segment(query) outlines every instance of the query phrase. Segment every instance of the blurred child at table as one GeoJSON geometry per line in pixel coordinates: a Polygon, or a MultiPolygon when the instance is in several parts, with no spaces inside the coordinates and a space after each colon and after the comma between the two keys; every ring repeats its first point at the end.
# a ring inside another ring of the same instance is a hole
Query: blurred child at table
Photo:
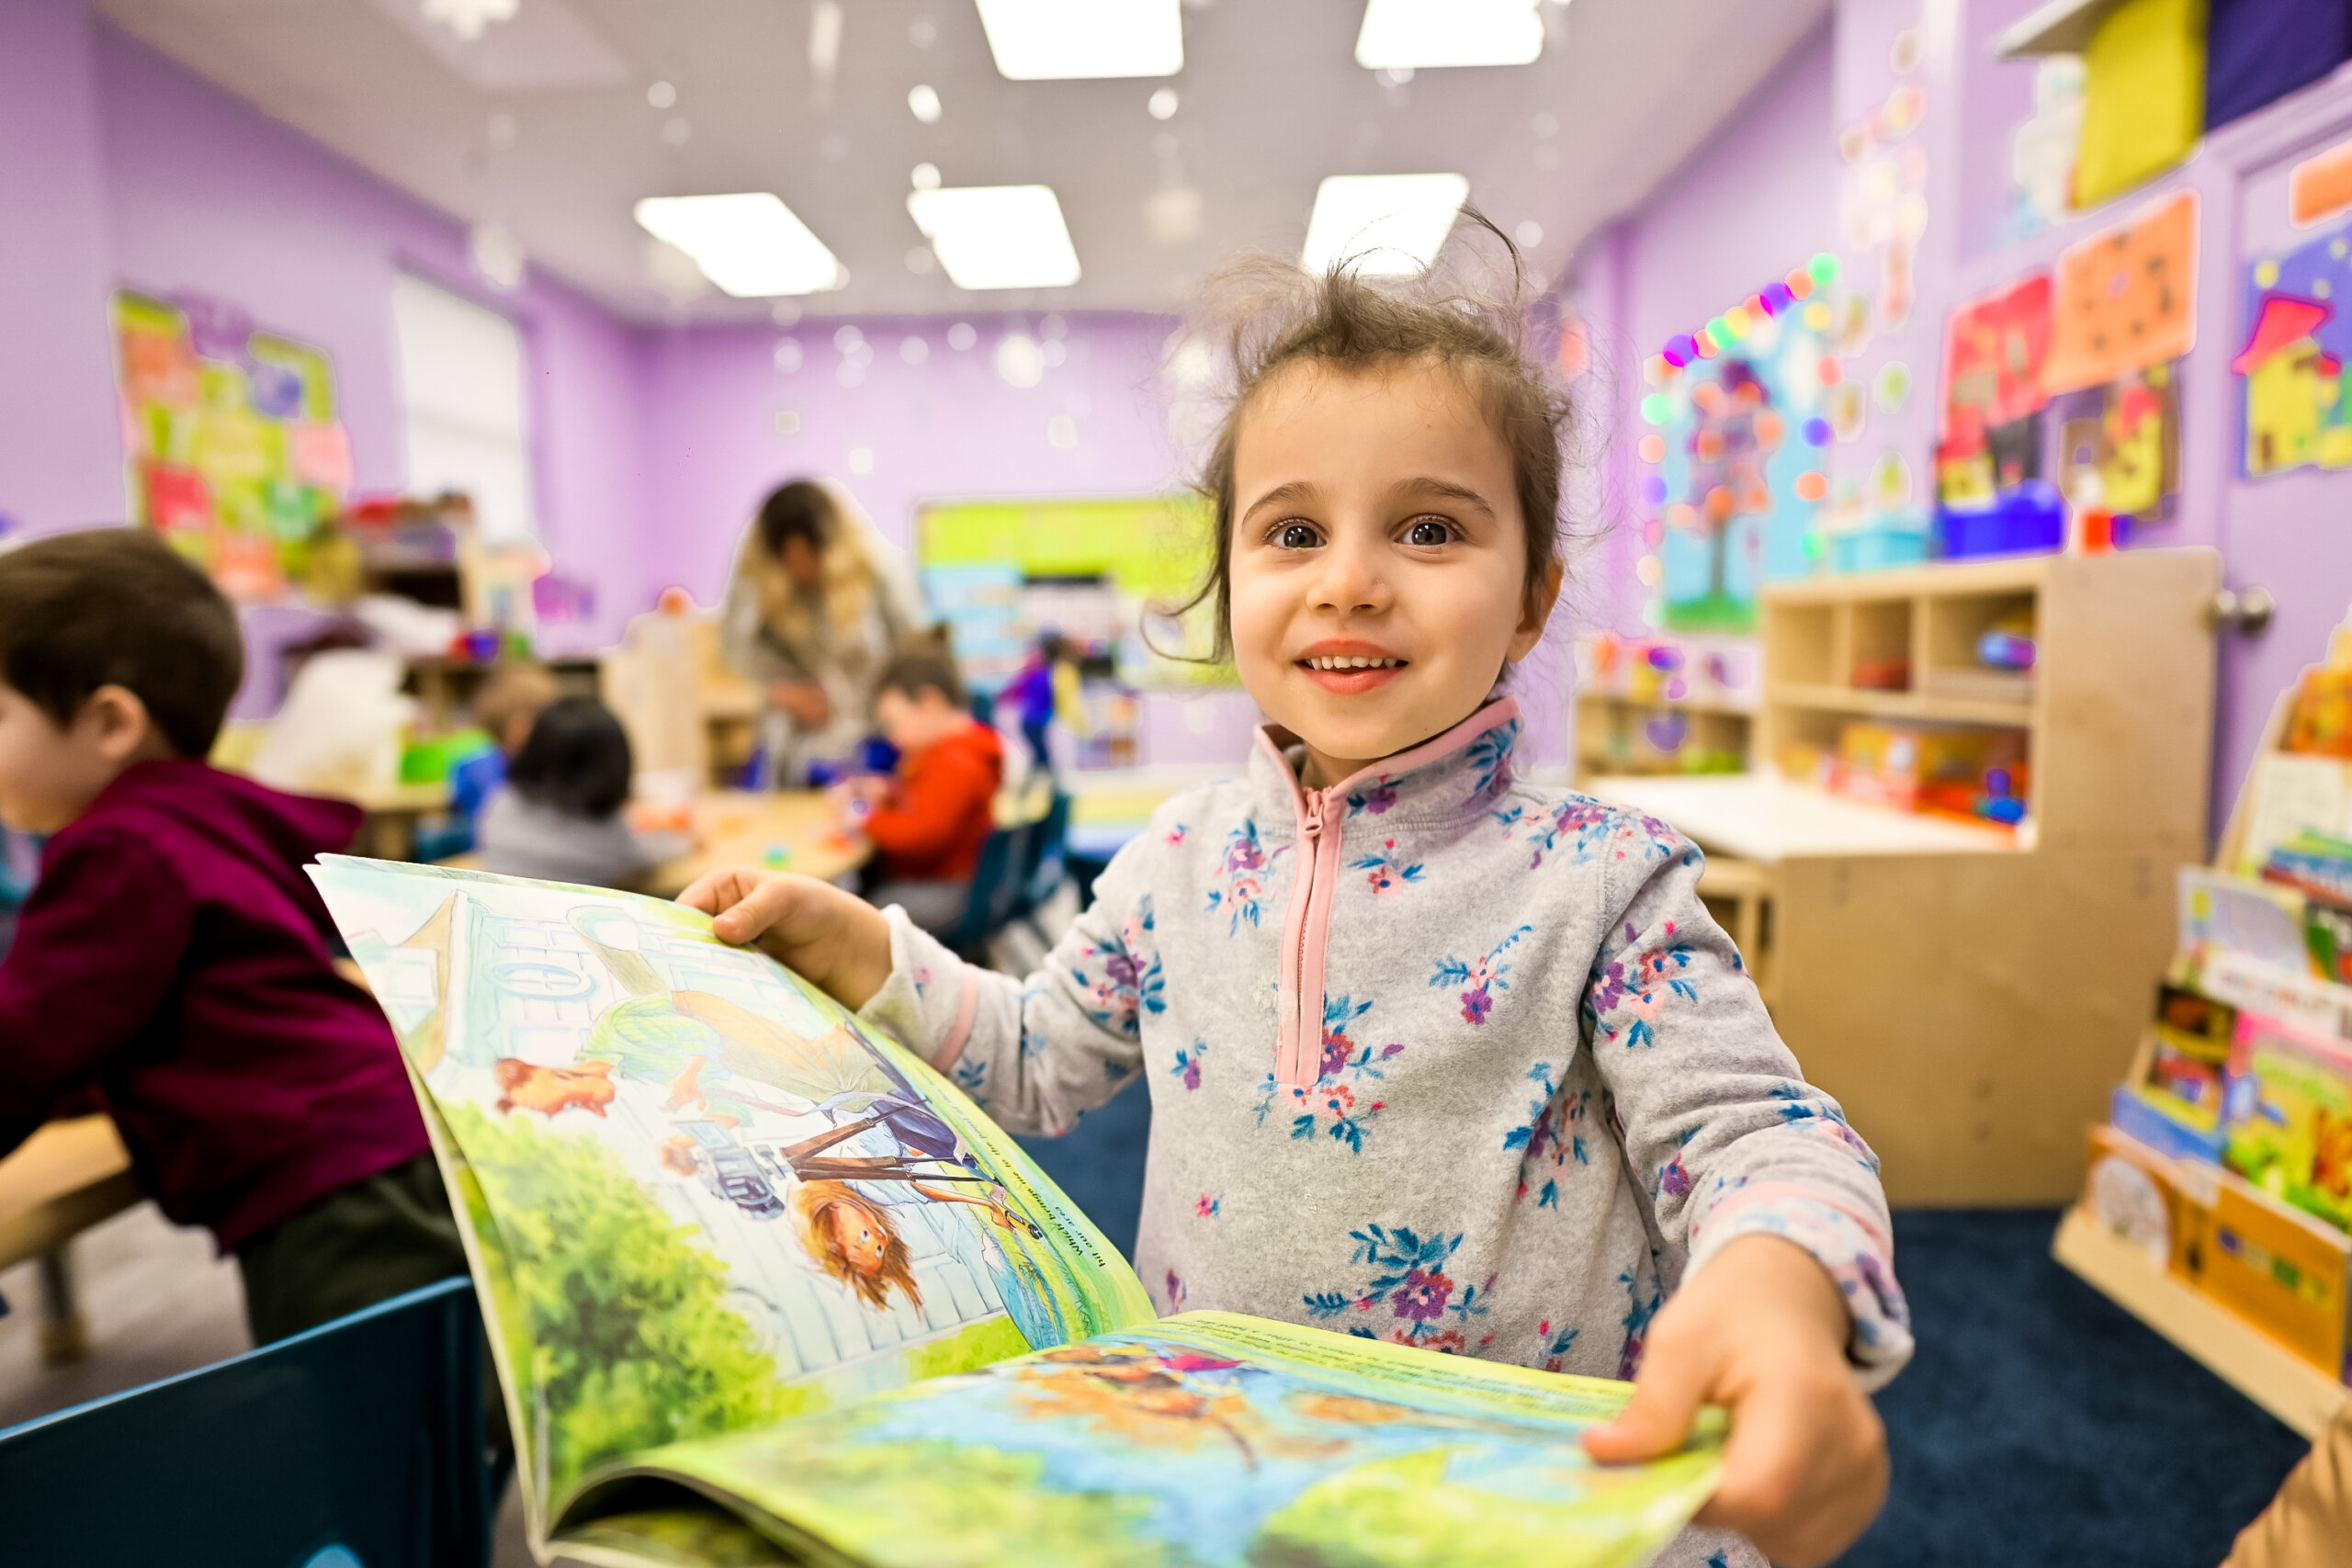
{"type": "Polygon", "coordinates": [[[508,765],[506,782],[485,804],[477,821],[477,860],[481,869],[499,874],[601,886],[628,887],[656,864],[689,848],[684,835],[639,833],[624,817],[633,768],[629,739],[616,715],[593,697],[559,698],[538,713],[508,765]]]}
{"type": "Polygon", "coordinates": [[[951,928],[963,915],[982,847],[994,829],[993,802],[1003,774],[1003,747],[996,729],[974,720],[955,660],[942,639],[912,642],[892,657],[877,679],[874,717],[885,737],[900,753],[894,778],[856,780],[836,792],[847,831],[863,831],[878,852],[878,863],[868,879],[868,898],[877,907],[899,904],[915,925],[935,932],[951,928]]]}
{"type": "Polygon", "coordinates": [[[152,534],[108,528],[41,539],[0,556],[0,818],[17,830],[50,835],[0,981],[0,1154],[17,1145],[66,1100],[91,1098],[115,1120],[141,1184],[175,1223],[205,1226],[238,1259],[254,1341],[271,1341],[469,1269],[392,1034],[375,1003],[333,967],[329,916],[301,868],[315,855],[345,850],[362,824],[357,806],[279,793],[205,761],[243,671],[238,619],[216,587],[152,534]]]}
{"type": "Polygon", "coordinates": [[[414,853],[419,860],[438,861],[469,852],[476,848],[480,815],[485,804],[504,785],[511,758],[522,748],[538,714],[561,694],[554,676],[545,666],[534,663],[502,663],[489,675],[469,706],[474,725],[488,734],[492,743],[457,761],[449,774],[449,811],[445,822],[420,824],[414,853]]]}

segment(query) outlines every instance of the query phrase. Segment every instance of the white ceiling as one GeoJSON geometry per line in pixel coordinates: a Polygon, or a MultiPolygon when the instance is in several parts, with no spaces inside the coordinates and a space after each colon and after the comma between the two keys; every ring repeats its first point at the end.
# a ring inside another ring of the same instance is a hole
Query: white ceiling
{"type": "Polygon", "coordinates": [[[960,308],[1166,309],[1179,306],[1205,266],[1245,245],[1296,252],[1318,182],[1327,174],[1459,171],[1470,178],[1473,202],[1507,230],[1532,219],[1545,231],[1534,265],[1556,275],[1590,231],[1639,202],[1824,16],[1828,0],[1544,0],[1545,53],[1531,66],[1425,71],[1390,86],[1352,62],[1363,0],[1185,0],[1185,70],[1169,80],[1010,82],[997,75],[971,0],[848,0],[831,87],[811,69],[811,0],[531,0],[469,45],[423,17],[424,0],[98,0],[115,23],[399,186],[464,220],[501,223],[531,258],[633,318],[756,319],[768,305],[710,294],[684,304],[670,293],[629,211],[639,197],[766,189],[780,195],[848,266],[847,288],[800,301],[812,313],[949,311],[960,308]],[[1045,182],[1058,192],[1085,273],[1068,289],[973,297],[907,262],[922,240],[904,207],[911,167],[929,161],[951,186],[1045,182]],[[918,123],[906,99],[917,83],[935,87],[945,109],[935,125],[918,123]],[[1148,206],[1159,194],[1160,228],[1197,211],[1192,238],[1156,237],[1148,206]],[[1178,91],[1179,111],[1163,124],[1146,107],[1159,86],[1178,91]],[[674,84],[674,106],[651,107],[649,85],[674,84]]]}

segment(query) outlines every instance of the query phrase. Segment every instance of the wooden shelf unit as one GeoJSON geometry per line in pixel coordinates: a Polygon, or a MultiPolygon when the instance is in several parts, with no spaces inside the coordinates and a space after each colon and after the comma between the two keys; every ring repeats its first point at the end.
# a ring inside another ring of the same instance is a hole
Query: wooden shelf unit
{"type": "Polygon", "coordinates": [[[2108,1089],[2128,1063],[2174,939],[2174,869],[2203,858],[2215,670],[2209,610],[2220,576],[2216,553],[2194,547],[1958,563],[1772,584],[1762,593],[1763,689],[1753,775],[1591,780],[1586,788],[1662,816],[1717,857],[1748,863],[1722,884],[1724,923],[1751,920],[1763,947],[1751,957],[1780,1029],[1812,1080],[1829,1090],[1882,1157],[1889,1196],[1897,1205],[2060,1204],[2080,1187],[2083,1127],[2103,1118],[2108,1089]],[[1827,746],[1858,716],[1923,725],[1995,726],[2022,731],[2030,765],[2030,829],[2018,832],[1860,804],[1770,776],[1788,741],[1827,746]],[[2039,658],[2030,682],[1985,681],[1973,653],[1981,632],[2018,608],[2031,613],[2039,658]],[[1888,693],[1852,685],[1858,664],[1907,657],[1913,689],[1888,693]]]}
{"type": "Polygon", "coordinates": [[[1577,783],[1599,774],[1620,774],[1635,770],[1664,774],[1679,772],[1645,744],[1642,732],[1648,721],[1678,714],[1689,723],[1687,747],[1740,756],[1753,765],[1756,705],[1709,697],[1646,697],[1580,688],[1575,694],[1571,714],[1572,732],[1571,781],[1577,783]]]}
{"type": "Polygon", "coordinates": [[[2313,1438],[2347,1397],[2346,1387],[2212,1299],[2157,1267],[2132,1242],[2118,1235],[2078,1209],[2068,1208],[2053,1238],[2052,1256],[2064,1266],[2301,1435],[2313,1438]]]}

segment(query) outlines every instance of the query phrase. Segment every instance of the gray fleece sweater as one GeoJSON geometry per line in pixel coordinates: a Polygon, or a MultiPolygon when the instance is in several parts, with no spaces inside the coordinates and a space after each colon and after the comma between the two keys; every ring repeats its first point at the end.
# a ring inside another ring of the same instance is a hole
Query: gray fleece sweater
{"type": "MultiPolygon", "coordinates": [[[[1838,1281],[1853,1318],[1849,1354],[1868,1387],[1892,1377],[1912,1348],[1875,1157],[1830,1098],[1805,1084],[1728,939],[1696,897],[1702,854],[1661,822],[1514,777],[1518,705],[1505,697],[1437,739],[1324,791],[1304,789],[1278,731],[1261,732],[1244,779],[1193,787],[1170,800],[1101,877],[1094,903],[1026,981],[968,966],[892,909],[893,972],[865,1014],[932,1059],[1011,1131],[1058,1134],[1138,1077],[1148,1082],[1154,1114],[1136,1265],[1163,1310],[1214,1307],[1572,1373],[1631,1378],[1651,1318],[1679,1281],[1737,1235],[1762,1232],[1804,1246],[1838,1281]]],[[[1746,1543],[1691,1531],[1665,1562],[1756,1562],[1746,1543]]]]}

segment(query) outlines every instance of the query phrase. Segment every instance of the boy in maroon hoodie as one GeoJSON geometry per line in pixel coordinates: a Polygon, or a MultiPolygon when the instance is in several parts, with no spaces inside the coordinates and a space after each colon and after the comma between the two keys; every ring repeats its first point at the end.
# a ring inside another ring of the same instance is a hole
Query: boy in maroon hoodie
{"type": "Polygon", "coordinates": [[[65,1099],[87,1094],[114,1117],[141,1183],[174,1222],[205,1225],[239,1261],[254,1340],[264,1344],[468,1269],[397,1046],[378,1007],[333,968],[328,913],[300,867],[351,842],[362,816],[353,805],[287,795],[212,768],[205,761],[243,671],[235,614],[204,576],[149,533],[109,528],[42,539],[0,556],[0,820],[51,839],[0,976],[0,1154],[18,1145],[65,1099]]]}
{"type": "Polygon", "coordinates": [[[951,928],[963,914],[982,847],[994,829],[993,801],[1002,778],[1003,749],[996,730],[972,718],[955,661],[944,646],[918,642],[894,655],[877,679],[874,710],[878,728],[900,754],[895,780],[862,780],[847,791],[847,827],[864,832],[878,852],[878,863],[869,879],[867,896],[876,907],[899,903],[915,924],[935,932],[951,928]]]}

